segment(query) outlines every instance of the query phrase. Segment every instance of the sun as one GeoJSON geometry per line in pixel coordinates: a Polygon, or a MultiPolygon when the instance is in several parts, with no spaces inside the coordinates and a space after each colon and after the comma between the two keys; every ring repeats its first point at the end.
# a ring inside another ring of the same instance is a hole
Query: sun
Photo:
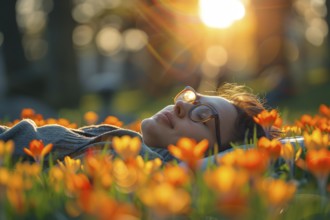
{"type": "Polygon", "coordinates": [[[243,18],[245,14],[245,8],[241,0],[200,0],[199,5],[199,14],[201,19],[203,23],[210,27],[215,28],[227,28],[233,24],[236,21],[243,18]]]}

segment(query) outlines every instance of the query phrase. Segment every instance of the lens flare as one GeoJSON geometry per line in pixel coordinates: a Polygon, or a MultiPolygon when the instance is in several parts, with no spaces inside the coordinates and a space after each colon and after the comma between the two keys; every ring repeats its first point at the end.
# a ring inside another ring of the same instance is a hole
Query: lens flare
{"type": "Polygon", "coordinates": [[[176,14],[176,16],[195,17],[197,11],[198,1],[196,0],[182,0],[178,1],[174,0],[154,0],[154,3],[157,5],[161,6],[162,9],[173,14],[176,14]]]}
{"type": "Polygon", "coordinates": [[[208,26],[214,28],[227,28],[233,24],[236,21],[243,18],[245,14],[245,8],[243,4],[240,0],[200,0],[199,5],[199,12],[201,20],[208,26]]]}

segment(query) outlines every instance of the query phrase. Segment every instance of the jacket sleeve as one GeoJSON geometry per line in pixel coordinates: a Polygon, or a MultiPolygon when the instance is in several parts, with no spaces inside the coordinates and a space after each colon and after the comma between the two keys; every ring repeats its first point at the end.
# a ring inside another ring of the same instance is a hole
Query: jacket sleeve
{"type": "Polygon", "coordinates": [[[93,139],[92,137],[84,136],[82,130],[81,133],[75,131],[56,124],[39,127],[32,120],[28,119],[24,119],[12,127],[1,126],[0,131],[0,140],[6,141],[13,140],[15,144],[15,149],[13,155],[15,157],[21,157],[24,159],[29,159],[29,157],[25,154],[23,150],[25,147],[29,148],[29,143],[33,140],[42,140],[45,145],[49,143],[53,143],[53,149],[59,156],[67,154],[76,148],[82,145],[88,144],[93,139]]]}
{"type": "MultiPolygon", "coordinates": [[[[68,155],[74,157],[81,157],[90,149],[94,148],[101,149],[105,146],[110,146],[109,153],[113,153],[111,137],[118,136],[128,135],[132,137],[138,136],[142,139],[141,135],[133,131],[119,128],[114,126],[104,125],[89,126],[78,129],[71,129],[55,124],[38,127],[32,120],[24,119],[12,127],[0,126],[0,140],[8,141],[9,140],[13,140],[15,144],[14,157],[32,160],[32,158],[26,155],[23,150],[25,147],[29,148],[29,144],[33,139],[42,140],[45,145],[49,143],[53,144],[52,154],[54,159],[62,159],[68,155]]],[[[159,157],[164,161],[164,157],[152,150],[146,145],[142,144],[140,154],[145,157],[147,154],[149,159],[159,157]]],[[[45,159],[47,160],[47,155],[45,159]]]]}

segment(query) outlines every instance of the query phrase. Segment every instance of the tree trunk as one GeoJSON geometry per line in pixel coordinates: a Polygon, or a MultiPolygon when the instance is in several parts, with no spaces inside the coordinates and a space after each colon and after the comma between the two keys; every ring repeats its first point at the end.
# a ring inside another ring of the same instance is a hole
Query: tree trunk
{"type": "Polygon", "coordinates": [[[52,11],[49,15],[49,24],[48,31],[50,62],[51,72],[48,83],[48,90],[52,105],[56,107],[65,107],[74,108],[78,106],[81,93],[81,87],[79,78],[75,51],[74,50],[72,39],[72,32],[75,26],[75,23],[71,16],[72,5],[72,1],[62,0],[56,0],[58,1],[53,1],[54,7],[52,11]]]}
{"type": "MultiPolygon", "coordinates": [[[[327,56],[326,63],[329,77],[330,79],[330,53],[329,55],[330,51],[330,36],[328,33],[327,38],[326,47],[328,48],[326,56],[327,56]]],[[[330,27],[330,1],[328,1],[330,0],[326,1],[326,6],[327,10],[326,21],[329,29],[330,27]]],[[[330,83],[330,80],[329,81],[330,83]]]]}
{"type": "Polygon", "coordinates": [[[253,0],[252,2],[256,20],[256,51],[258,62],[257,70],[255,77],[261,77],[265,79],[273,79],[271,80],[265,80],[269,83],[264,85],[268,91],[268,102],[275,102],[289,95],[292,95],[294,89],[291,74],[288,67],[288,62],[285,55],[285,37],[287,19],[292,7],[292,0],[253,0]]]}

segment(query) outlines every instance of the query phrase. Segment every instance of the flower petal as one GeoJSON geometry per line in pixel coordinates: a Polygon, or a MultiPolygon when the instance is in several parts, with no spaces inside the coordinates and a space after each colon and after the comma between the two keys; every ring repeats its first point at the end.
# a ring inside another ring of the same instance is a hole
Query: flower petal
{"type": "Polygon", "coordinates": [[[204,139],[201,141],[195,146],[194,151],[194,155],[198,157],[202,157],[207,149],[208,149],[209,145],[209,143],[207,139],[204,139]]]}
{"type": "Polygon", "coordinates": [[[41,154],[42,158],[43,157],[47,154],[52,150],[53,144],[48,144],[42,149],[41,154]]]}
{"type": "Polygon", "coordinates": [[[24,148],[23,151],[28,155],[32,157],[36,156],[27,148],[24,148]]]}
{"type": "Polygon", "coordinates": [[[181,149],[177,147],[174,145],[169,145],[168,147],[168,151],[175,157],[181,159],[182,157],[182,153],[181,149]]]}

